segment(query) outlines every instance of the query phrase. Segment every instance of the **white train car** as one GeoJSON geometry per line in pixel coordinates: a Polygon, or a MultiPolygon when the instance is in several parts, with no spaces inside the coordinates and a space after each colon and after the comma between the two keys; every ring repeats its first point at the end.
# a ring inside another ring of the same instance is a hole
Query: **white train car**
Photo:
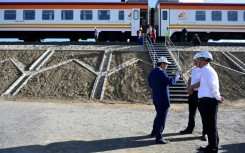
{"type": "Polygon", "coordinates": [[[202,41],[207,41],[210,39],[218,40],[221,39],[245,39],[245,4],[235,4],[213,3],[184,3],[174,2],[176,3],[158,1],[156,5],[154,17],[154,25],[157,29],[159,37],[165,37],[166,28],[170,27],[172,33],[171,38],[174,41],[181,41],[181,31],[185,26],[188,31],[188,40],[190,40],[195,33],[199,34],[202,41]]]}
{"type": "Polygon", "coordinates": [[[148,13],[149,9],[147,0],[139,2],[74,2],[4,2],[0,2],[0,38],[18,38],[25,41],[39,41],[45,38],[70,38],[71,41],[76,41],[81,38],[85,39],[94,37],[94,28],[96,27],[100,32],[100,39],[113,41],[118,40],[125,40],[136,36],[139,29],[143,24],[147,24],[149,19],[148,13]]]}

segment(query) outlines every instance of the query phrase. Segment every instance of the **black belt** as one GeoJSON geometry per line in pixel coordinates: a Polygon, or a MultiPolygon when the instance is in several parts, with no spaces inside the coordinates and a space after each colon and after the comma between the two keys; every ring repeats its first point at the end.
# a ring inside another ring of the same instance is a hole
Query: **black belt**
{"type": "Polygon", "coordinates": [[[206,97],[201,97],[203,98],[199,98],[199,100],[206,100],[210,99],[214,99],[216,98],[206,97]]]}

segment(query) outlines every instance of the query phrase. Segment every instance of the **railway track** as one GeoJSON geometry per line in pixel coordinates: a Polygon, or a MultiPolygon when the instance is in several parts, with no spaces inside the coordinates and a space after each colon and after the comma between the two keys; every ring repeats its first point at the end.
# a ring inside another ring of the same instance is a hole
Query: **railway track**
{"type": "MultiPolygon", "coordinates": [[[[0,45],[95,45],[95,42],[0,42],[0,45]]],[[[223,43],[211,42],[204,42],[199,46],[245,46],[245,43],[233,42],[231,43],[227,42],[223,43]]],[[[137,45],[137,42],[99,42],[98,46],[99,45],[137,45]]],[[[181,43],[179,42],[174,42],[175,46],[181,46],[181,43]]],[[[190,42],[189,42],[184,46],[192,46],[194,45],[190,42]]],[[[163,41],[162,43],[164,43],[163,41]]]]}

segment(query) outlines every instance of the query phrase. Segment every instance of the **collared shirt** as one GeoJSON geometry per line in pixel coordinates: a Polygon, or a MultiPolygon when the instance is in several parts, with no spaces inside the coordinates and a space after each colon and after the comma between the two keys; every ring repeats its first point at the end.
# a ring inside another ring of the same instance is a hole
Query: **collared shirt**
{"type": "MultiPolygon", "coordinates": [[[[194,67],[191,73],[191,77],[190,75],[191,79],[191,81],[190,85],[193,85],[199,82],[200,82],[201,74],[201,69],[197,67],[194,67]]],[[[195,88],[194,91],[197,91],[198,89],[199,88],[195,88]]]]}
{"type": "Polygon", "coordinates": [[[96,28],[94,34],[96,36],[100,35],[99,34],[99,32],[96,28]]]}
{"type": "Polygon", "coordinates": [[[221,98],[219,90],[219,81],[218,76],[215,70],[211,67],[209,63],[208,62],[201,70],[201,77],[200,86],[198,90],[198,98],[208,97],[210,98],[214,98],[219,101],[221,100],[221,98]]]}

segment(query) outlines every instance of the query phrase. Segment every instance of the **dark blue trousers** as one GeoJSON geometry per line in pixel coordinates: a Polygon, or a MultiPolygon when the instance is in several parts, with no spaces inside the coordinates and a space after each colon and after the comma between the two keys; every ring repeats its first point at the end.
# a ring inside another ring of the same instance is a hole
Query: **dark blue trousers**
{"type": "Polygon", "coordinates": [[[152,134],[155,134],[156,136],[156,141],[159,141],[163,139],[162,134],[163,131],[165,127],[165,124],[169,108],[169,107],[166,108],[162,106],[159,106],[155,105],[156,112],[156,116],[154,120],[152,134]]]}

